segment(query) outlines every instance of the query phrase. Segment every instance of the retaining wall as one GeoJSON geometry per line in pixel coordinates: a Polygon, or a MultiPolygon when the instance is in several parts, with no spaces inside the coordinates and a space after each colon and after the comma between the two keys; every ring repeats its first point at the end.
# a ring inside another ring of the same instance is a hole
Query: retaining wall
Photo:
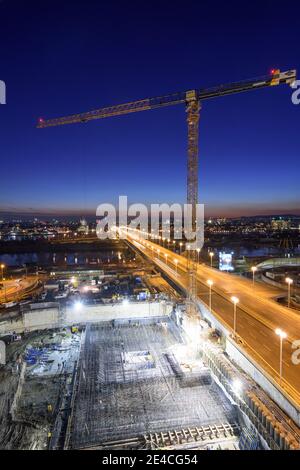
{"type": "Polygon", "coordinates": [[[126,305],[120,304],[92,305],[84,305],[78,311],[72,306],[61,309],[58,307],[34,309],[24,313],[16,320],[9,320],[0,322],[0,335],[12,332],[21,333],[25,331],[44,330],[44,329],[59,328],[68,325],[91,322],[108,321],[115,319],[154,317],[161,317],[170,315],[173,307],[171,303],[163,302],[130,302],[126,305]]]}

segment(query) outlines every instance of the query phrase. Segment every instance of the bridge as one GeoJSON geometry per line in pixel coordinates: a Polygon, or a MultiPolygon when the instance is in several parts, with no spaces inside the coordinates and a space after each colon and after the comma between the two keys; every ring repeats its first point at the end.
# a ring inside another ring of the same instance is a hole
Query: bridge
{"type": "Polygon", "coordinates": [[[296,257],[292,258],[273,258],[265,260],[258,264],[256,267],[261,270],[268,269],[273,269],[279,267],[299,267],[300,265],[300,257],[296,257]]]}
{"type": "MultiPolygon", "coordinates": [[[[207,280],[214,282],[211,288],[211,313],[233,336],[234,326],[234,306],[231,298],[235,295],[239,300],[236,312],[236,332],[235,339],[239,347],[243,348],[253,359],[275,382],[278,388],[300,405],[300,365],[292,364],[292,342],[300,339],[300,315],[295,311],[276,303],[274,299],[279,290],[257,282],[253,285],[252,281],[219,271],[202,264],[198,264],[196,273],[197,287],[197,299],[209,307],[210,289],[207,280]],[[283,371],[282,380],[280,380],[279,371],[280,346],[278,337],[274,332],[279,327],[287,333],[287,337],[283,344],[283,371]]],[[[149,240],[138,230],[128,229],[127,240],[132,246],[156,264],[169,278],[186,291],[188,287],[188,261],[185,257],[174,252],[149,240]]]]}

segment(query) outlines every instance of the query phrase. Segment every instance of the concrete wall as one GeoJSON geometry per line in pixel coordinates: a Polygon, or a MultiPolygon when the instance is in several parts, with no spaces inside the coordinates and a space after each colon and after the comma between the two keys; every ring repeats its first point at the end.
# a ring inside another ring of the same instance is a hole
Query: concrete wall
{"type": "MultiPolygon", "coordinates": [[[[273,286],[278,288],[278,287],[282,289],[286,287],[281,283],[264,275],[265,274],[261,274],[261,279],[266,283],[273,286]]],[[[286,294],[284,293],[281,295],[285,296],[286,294]]]]}
{"type": "Polygon", "coordinates": [[[38,309],[30,311],[25,313],[20,317],[16,320],[8,320],[0,323],[0,334],[12,332],[21,333],[25,330],[28,331],[32,331],[41,329],[54,328],[58,326],[59,318],[59,312],[58,308],[52,308],[48,309],[38,309]]]}
{"type": "Polygon", "coordinates": [[[24,328],[28,331],[55,327],[59,321],[59,308],[47,308],[45,309],[41,309],[33,310],[23,315],[23,322],[24,328]]]}
{"type": "Polygon", "coordinates": [[[241,349],[227,337],[226,340],[226,351],[229,357],[251,377],[261,388],[267,392],[271,399],[275,401],[280,407],[283,410],[300,426],[300,410],[299,406],[283,395],[283,394],[276,386],[271,377],[267,376],[266,372],[257,365],[255,365],[246,352],[241,349]]]}
{"type": "Polygon", "coordinates": [[[59,307],[35,309],[24,313],[23,316],[15,320],[0,322],[0,334],[4,334],[15,331],[19,334],[25,331],[30,331],[57,328],[76,323],[80,323],[104,321],[109,321],[115,319],[133,318],[154,317],[159,317],[169,315],[172,310],[172,304],[164,302],[131,302],[127,305],[120,304],[106,305],[83,306],[78,312],[72,307],[67,307],[65,311],[59,311],[59,307]]]}
{"type": "Polygon", "coordinates": [[[202,317],[208,321],[212,327],[213,328],[219,330],[226,338],[229,334],[229,329],[225,327],[223,323],[222,323],[216,318],[215,313],[211,313],[207,307],[206,305],[199,301],[198,306],[202,317]]]}
{"type": "Polygon", "coordinates": [[[281,390],[276,387],[276,383],[249,355],[231,340],[230,336],[231,330],[222,324],[209,310],[205,304],[199,302],[199,309],[203,318],[208,320],[211,324],[213,328],[218,329],[223,334],[226,339],[226,351],[230,358],[256,382],[270,397],[276,403],[300,426],[300,408],[297,403],[294,403],[289,397],[284,395],[281,390]]]}
{"type": "Polygon", "coordinates": [[[118,304],[106,305],[84,306],[80,311],[76,311],[73,307],[68,307],[64,316],[64,321],[66,324],[83,323],[90,322],[109,321],[114,319],[127,318],[135,318],[160,316],[169,315],[172,310],[172,305],[164,302],[136,302],[138,303],[131,302],[127,305],[118,304]]]}
{"type": "Polygon", "coordinates": [[[0,324],[0,335],[15,331],[18,333],[20,333],[24,331],[24,326],[22,317],[17,320],[12,320],[2,321],[0,324]]]}

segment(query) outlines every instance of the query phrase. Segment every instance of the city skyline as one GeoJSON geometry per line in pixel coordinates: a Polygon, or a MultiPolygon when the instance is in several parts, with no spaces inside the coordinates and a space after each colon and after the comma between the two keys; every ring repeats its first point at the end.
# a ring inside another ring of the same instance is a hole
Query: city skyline
{"type": "MultiPolygon", "coordinates": [[[[98,219],[93,210],[75,210],[71,211],[66,209],[59,212],[54,208],[46,210],[27,210],[0,210],[0,217],[5,221],[10,221],[18,219],[31,220],[29,219],[40,218],[45,219],[58,218],[64,220],[70,220],[83,217],[93,220],[98,219]]],[[[260,211],[257,209],[247,213],[244,208],[242,208],[234,213],[232,211],[227,213],[219,211],[209,213],[205,211],[205,220],[221,218],[233,219],[252,218],[273,218],[281,217],[286,218],[293,217],[298,218],[300,215],[300,210],[296,209],[294,211],[290,209],[282,210],[272,210],[268,211],[261,209],[260,211]]],[[[146,207],[150,208],[147,204],[146,207]]]]}

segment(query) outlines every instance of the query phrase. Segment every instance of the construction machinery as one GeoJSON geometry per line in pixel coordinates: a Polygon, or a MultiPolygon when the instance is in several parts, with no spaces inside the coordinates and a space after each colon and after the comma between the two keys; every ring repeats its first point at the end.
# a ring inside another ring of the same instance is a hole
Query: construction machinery
{"type": "MultiPolygon", "coordinates": [[[[201,102],[208,99],[239,93],[282,84],[287,84],[292,85],[296,78],[296,70],[290,70],[282,73],[279,69],[274,69],[267,75],[238,82],[213,87],[204,89],[195,89],[183,92],[179,92],[157,97],[144,99],[97,109],[90,111],[72,115],[50,119],[39,118],[37,128],[43,128],[67,124],[84,123],[92,120],[116,116],[174,105],[182,104],[186,105],[188,131],[187,186],[187,203],[191,205],[192,211],[192,225],[194,232],[196,228],[196,209],[198,201],[198,133],[201,102]]],[[[188,299],[196,299],[195,287],[197,282],[194,282],[195,262],[194,256],[190,254],[191,258],[189,273],[190,283],[190,287],[188,295],[188,299]]]]}

